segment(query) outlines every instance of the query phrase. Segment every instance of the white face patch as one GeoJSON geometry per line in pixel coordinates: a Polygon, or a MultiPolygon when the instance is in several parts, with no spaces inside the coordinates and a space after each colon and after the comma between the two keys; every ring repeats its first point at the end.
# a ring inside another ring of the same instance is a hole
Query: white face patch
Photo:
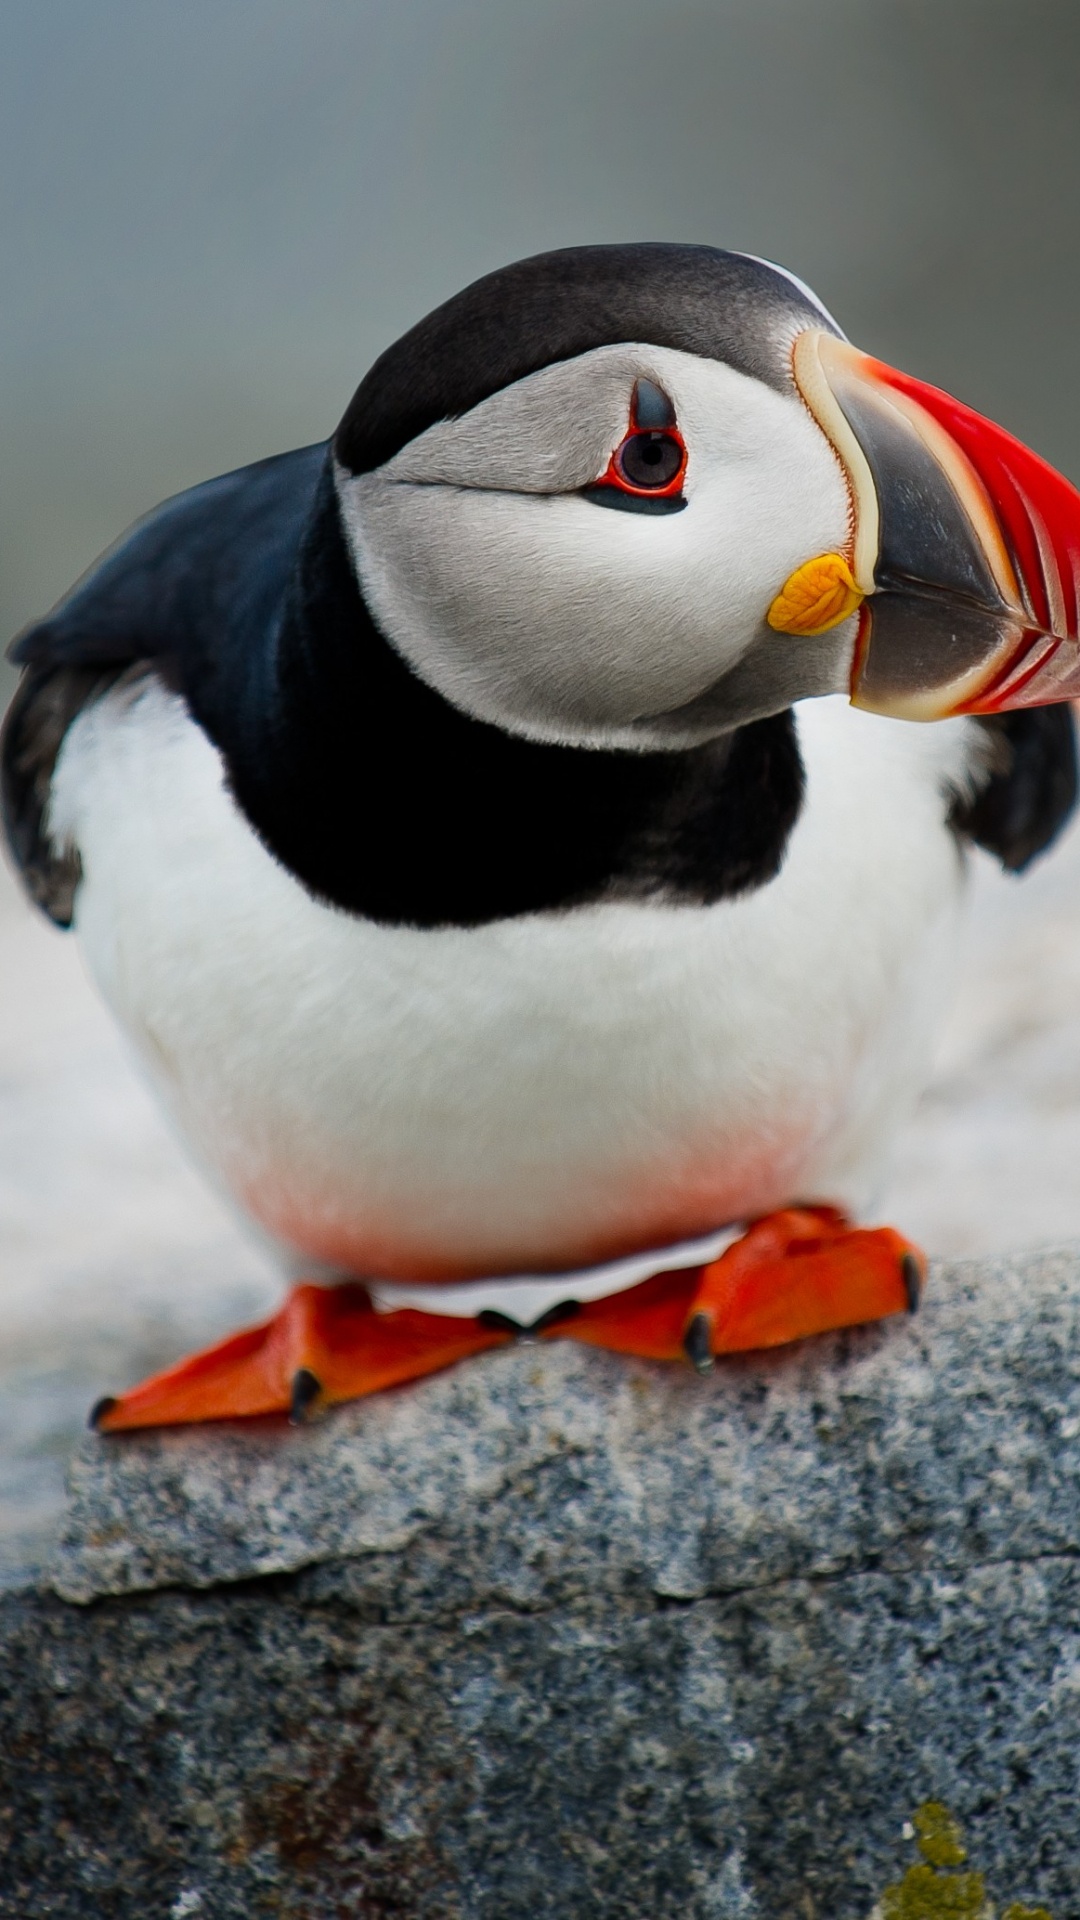
{"type": "Polygon", "coordinates": [[[766,610],[790,572],[817,553],[843,548],[848,539],[849,493],[835,455],[798,397],[783,395],[723,364],[678,351],[633,344],[606,347],[532,375],[486,400],[459,420],[439,422],[372,474],[337,474],[344,521],[362,591],[381,629],[421,678],[463,711],[531,738],[591,746],[678,747],[809,694],[846,689],[855,620],[817,641],[791,644],[766,627],[766,610]],[[584,496],[627,430],[636,380],[650,380],[670,397],[688,452],[683,511],[657,515],[607,510],[584,496]],[[730,715],[716,685],[736,669],[730,715]],[[697,701],[699,713],[668,718],[697,701]]]}

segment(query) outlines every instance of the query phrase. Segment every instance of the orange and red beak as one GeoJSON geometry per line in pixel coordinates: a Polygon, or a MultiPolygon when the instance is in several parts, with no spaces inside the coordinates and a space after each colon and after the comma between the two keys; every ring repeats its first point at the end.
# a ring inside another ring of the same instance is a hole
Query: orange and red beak
{"type": "Polygon", "coordinates": [[[960,713],[989,713],[1062,701],[1080,695],[1080,491],[1019,441],[949,395],[865,355],[829,333],[809,329],[795,342],[794,371],[801,394],[843,464],[852,494],[853,519],[849,577],[862,600],[850,695],[856,705],[898,717],[929,720],[960,713]]]}

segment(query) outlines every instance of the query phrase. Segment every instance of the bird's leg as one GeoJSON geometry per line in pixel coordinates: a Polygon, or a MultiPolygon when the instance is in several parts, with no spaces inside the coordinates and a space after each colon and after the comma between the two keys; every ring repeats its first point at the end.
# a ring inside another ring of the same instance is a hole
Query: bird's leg
{"type": "Polygon", "coordinates": [[[186,1359],[119,1396],[99,1402],[90,1419],[103,1432],[286,1412],[297,1422],[317,1405],[349,1400],[441,1369],[471,1354],[509,1343],[512,1332],[468,1318],[436,1315],[408,1308],[385,1314],[374,1311],[368,1291],[358,1283],[323,1286],[306,1283],[295,1286],[275,1317],[186,1359]]]}
{"type": "Polygon", "coordinates": [[[700,1371],[708,1371],[716,1355],[780,1345],[814,1334],[916,1310],[926,1272],[923,1253],[894,1230],[855,1228],[835,1208],[810,1206],[782,1210],[755,1221],[742,1236],[706,1267],[659,1275],[625,1292],[581,1305],[576,1312],[542,1331],[541,1338],[567,1337],[619,1351],[660,1359],[688,1358],[700,1371]]]}

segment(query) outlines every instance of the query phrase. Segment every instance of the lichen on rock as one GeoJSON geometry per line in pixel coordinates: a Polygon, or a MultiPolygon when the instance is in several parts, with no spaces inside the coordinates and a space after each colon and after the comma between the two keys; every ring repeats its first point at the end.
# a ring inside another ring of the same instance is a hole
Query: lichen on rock
{"type": "Polygon", "coordinates": [[[924,1860],[934,1868],[961,1866],[967,1857],[967,1849],[963,1844],[960,1826],[952,1814],[939,1802],[930,1801],[925,1803],[916,1810],[912,1823],[919,1848],[924,1860]]]}
{"type": "MultiPolygon", "coordinates": [[[[921,1804],[912,1817],[911,1832],[922,1856],[921,1863],[911,1866],[900,1881],[885,1888],[873,1920],[994,1920],[995,1910],[987,1898],[984,1875],[976,1871],[942,1871],[961,1867],[968,1856],[958,1821],[941,1802],[932,1801],[921,1804]]],[[[1053,1920],[1046,1908],[1030,1908],[1014,1901],[1001,1916],[1001,1920],[1053,1920]]]]}

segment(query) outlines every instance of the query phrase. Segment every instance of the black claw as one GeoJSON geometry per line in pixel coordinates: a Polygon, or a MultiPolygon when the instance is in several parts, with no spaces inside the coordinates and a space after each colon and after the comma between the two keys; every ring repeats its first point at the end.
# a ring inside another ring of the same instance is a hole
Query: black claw
{"type": "Polygon", "coordinates": [[[907,1297],[909,1314],[917,1313],[920,1304],[922,1287],[922,1275],[919,1263],[914,1254],[907,1252],[901,1257],[901,1274],[907,1297]]]}
{"type": "Polygon", "coordinates": [[[537,1335],[546,1329],[577,1316],[581,1310],[581,1303],[575,1299],[568,1299],[554,1305],[541,1314],[528,1326],[527,1331],[530,1335],[537,1335]]]}
{"type": "Polygon", "coordinates": [[[711,1331],[709,1319],[703,1312],[694,1315],[686,1330],[683,1341],[684,1350],[691,1363],[699,1373],[705,1374],[713,1370],[714,1362],[711,1346],[711,1331]]]}
{"type": "Polygon", "coordinates": [[[290,1423],[296,1425],[303,1423],[314,1403],[322,1392],[322,1384],[313,1372],[306,1368],[299,1368],[292,1378],[289,1414],[290,1423]]]}
{"type": "Polygon", "coordinates": [[[97,1430],[101,1422],[106,1416],[118,1403],[116,1396],[106,1395],[98,1399],[93,1406],[88,1417],[88,1425],[91,1430],[97,1430]]]}
{"type": "Polygon", "coordinates": [[[519,1338],[525,1331],[521,1322],[495,1309],[483,1309],[476,1316],[477,1324],[488,1330],[508,1332],[519,1338]]]}

